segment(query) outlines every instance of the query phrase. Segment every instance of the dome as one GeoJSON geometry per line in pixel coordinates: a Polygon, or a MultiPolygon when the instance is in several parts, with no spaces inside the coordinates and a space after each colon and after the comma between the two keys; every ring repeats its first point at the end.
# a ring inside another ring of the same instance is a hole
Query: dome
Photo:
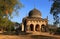
{"type": "Polygon", "coordinates": [[[31,10],[29,13],[29,17],[41,17],[41,12],[39,10],[35,9],[31,10]]]}

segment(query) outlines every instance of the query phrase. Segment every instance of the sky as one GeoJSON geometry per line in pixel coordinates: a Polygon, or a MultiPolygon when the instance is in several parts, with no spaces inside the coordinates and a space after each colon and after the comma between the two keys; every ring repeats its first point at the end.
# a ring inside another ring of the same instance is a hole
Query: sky
{"type": "Polygon", "coordinates": [[[52,4],[49,0],[20,0],[20,2],[25,6],[23,7],[22,8],[18,10],[18,16],[13,16],[13,19],[12,17],[11,21],[21,23],[23,18],[27,16],[28,16],[29,11],[33,10],[35,8],[41,12],[42,16],[42,18],[47,18],[48,15],[48,23],[51,24],[53,23],[53,17],[50,13],[50,9],[52,4]]]}

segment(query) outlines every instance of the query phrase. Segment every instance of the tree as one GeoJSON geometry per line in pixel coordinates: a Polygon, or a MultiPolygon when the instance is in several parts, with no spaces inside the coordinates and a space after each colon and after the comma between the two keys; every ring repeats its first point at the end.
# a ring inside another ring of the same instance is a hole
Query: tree
{"type": "Polygon", "coordinates": [[[22,6],[22,4],[17,0],[0,0],[0,13],[2,17],[3,15],[6,16],[7,14],[11,15],[14,10],[16,10],[22,6]]]}
{"type": "Polygon", "coordinates": [[[53,2],[50,12],[51,15],[52,13],[54,21],[54,25],[56,25],[60,23],[59,19],[60,21],[59,13],[60,15],[60,0],[52,0],[53,2]]]}
{"type": "Polygon", "coordinates": [[[10,27],[15,25],[12,23],[14,22],[12,22],[7,18],[9,17],[6,17],[1,20],[0,21],[0,28],[2,31],[6,31],[7,28],[10,32],[10,27]]]}
{"type": "Polygon", "coordinates": [[[6,28],[4,27],[11,26],[12,26],[13,23],[8,19],[9,17],[9,15],[10,17],[13,11],[17,11],[18,8],[19,10],[22,6],[22,5],[19,0],[0,0],[0,27],[4,28],[3,27],[6,28]]]}

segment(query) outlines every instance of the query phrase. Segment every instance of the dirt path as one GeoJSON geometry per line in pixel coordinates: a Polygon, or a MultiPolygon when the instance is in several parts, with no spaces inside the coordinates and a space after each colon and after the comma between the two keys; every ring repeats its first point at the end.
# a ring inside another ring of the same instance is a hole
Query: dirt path
{"type": "Polygon", "coordinates": [[[28,35],[0,35],[0,39],[60,39],[60,36],[56,35],[52,35],[48,33],[46,33],[34,32],[31,36],[30,34],[28,35]]]}
{"type": "Polygon", "coordinates": [[[57,36],[55,37],[53,36],[54,37],[50,36],[39,35],[0,35],[0,39],[60,39],[60,36],[57,36]]]}
{"type": "Polygon", "coordinates": [[[18,35],[0,35],[0,39],[33,39],[29,37],[27,37],[24,35],[25,36],[18,35]]]}

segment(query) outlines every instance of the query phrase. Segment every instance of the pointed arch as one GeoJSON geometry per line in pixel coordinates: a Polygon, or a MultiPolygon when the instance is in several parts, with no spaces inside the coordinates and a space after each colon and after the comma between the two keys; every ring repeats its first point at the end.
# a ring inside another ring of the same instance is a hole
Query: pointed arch
{"type": "Polygon", "coordinates": [[[30,24],[30,30],[33,31],[33,29],[34,25],[32,24],[30,24]]]}
{"type": "Polygon", "coordinates": [[[39,24],[36,24],[35,29],[36,31],[40,31],[40,27],[39,24]]]}
{"type": "Polygon", "coordinates": [[[42,24],[41,26],[41,30],[42,32],[46,32],[46,25],[42,24]]]}

